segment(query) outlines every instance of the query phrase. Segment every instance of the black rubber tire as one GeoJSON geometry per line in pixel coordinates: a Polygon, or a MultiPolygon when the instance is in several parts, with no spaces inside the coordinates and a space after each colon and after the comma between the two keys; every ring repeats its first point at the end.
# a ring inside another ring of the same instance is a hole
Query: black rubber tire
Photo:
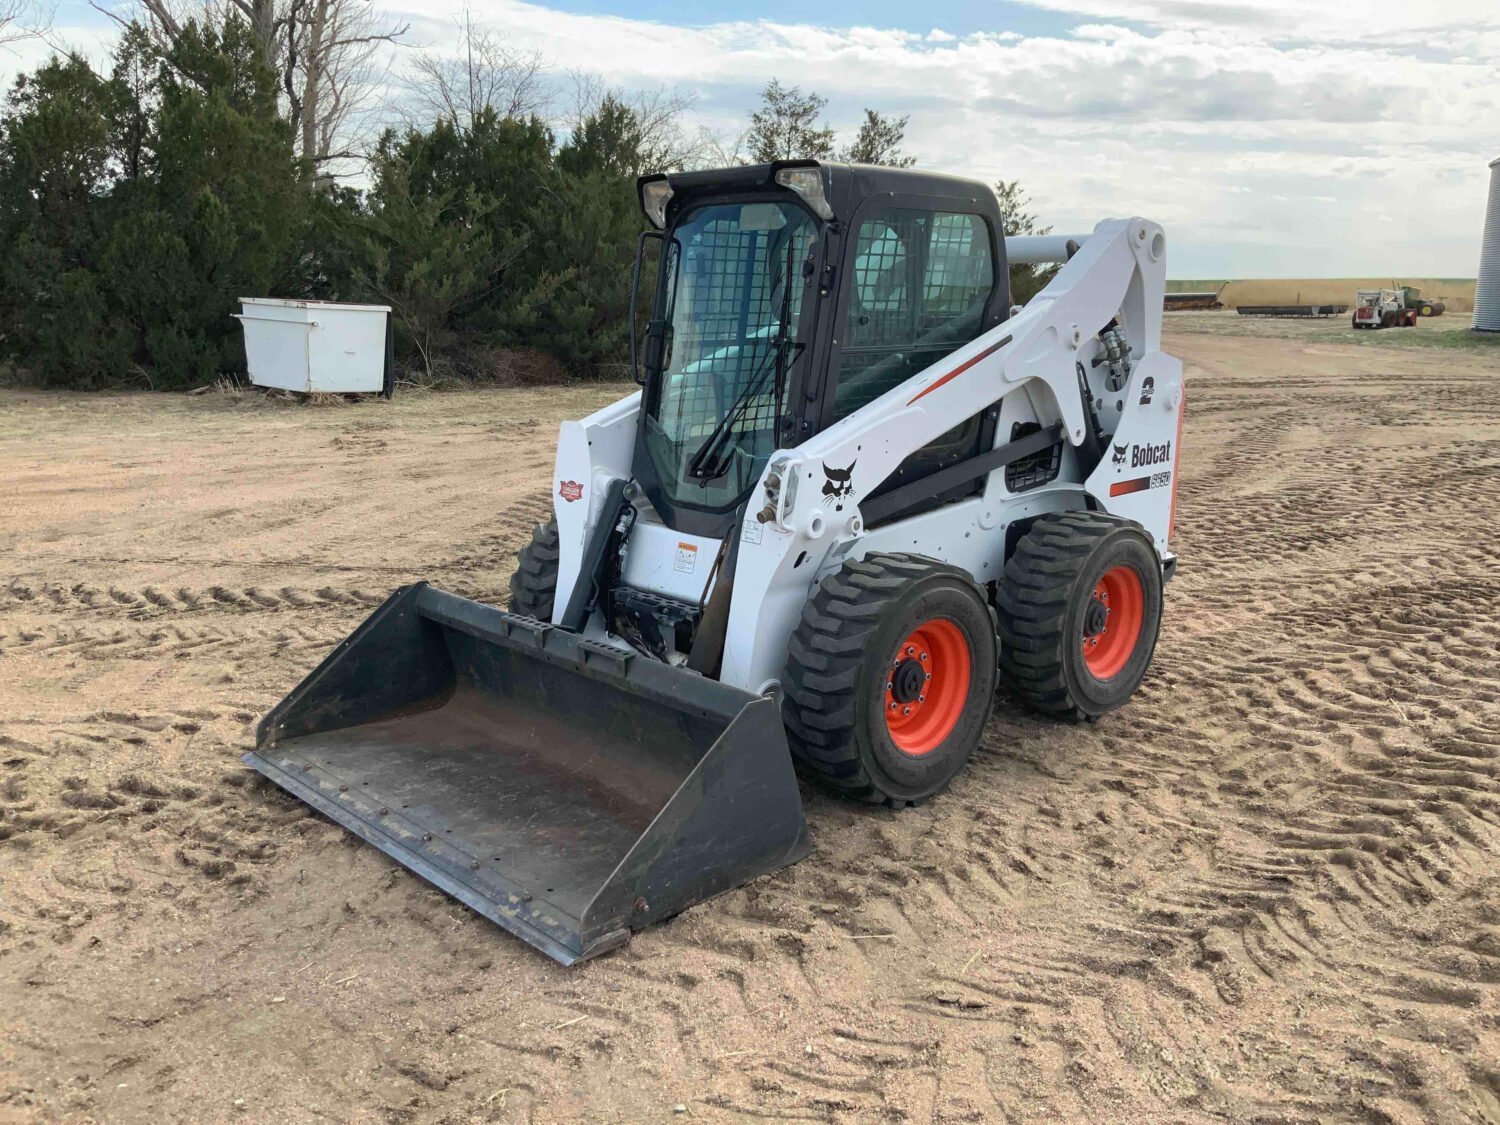
{"type": "Polygon", "coordinates": [[[1162,568],[1151,539],[1137,523],[1110,515],[1081,511],[1040,516],[1020,539],[997,589],[1001,668],[1023,699],[1038,712],[1074,721],[1092,720],[1124,704],[1139,686],[1149,667],[1159,632],[1162,613],[1162,568]],[[1107,571],[1121,564],[1130,566],[1141,580],[1144,597],[1141,631],[1125,667],[1108,679],[1099,679],[1090,671],[1083,654],[1084,618],[1097,583],[1107,571]]]}
{"type": "Polygon", "coordinates": [[[511,595],[508,608],[511,613],[528,616],[544,621],[552,621],[559,566],[559,533],[555,519],[536,526],[533,530],[531,542],[519,551],[517,568],[510,580],[511,595]]]}
{"type": "Polygon", "coordinates": [[[788,663],[783,681],[783,718],[793,754],[806,770],[841,794],[854,799],[900,807],[917,804],[944,789],[976,749],[992,709],[998,675],[994,615],[982,591],[965,571],[919,555],[873,554],[843,566],[820,582],[790,641],[788,663]],[[908,754],[895,744],[885,721],[886,686],[897,649],[919,624],[941,618],[956,625],[968,649],[970,676],[966,699],[950,733],[933,749],[921,755],[908,754]]]}

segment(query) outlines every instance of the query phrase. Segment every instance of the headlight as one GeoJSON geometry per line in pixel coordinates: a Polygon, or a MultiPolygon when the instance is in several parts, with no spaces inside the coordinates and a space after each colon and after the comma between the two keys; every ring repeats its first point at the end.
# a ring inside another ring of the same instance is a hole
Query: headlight
{"type": "Polygon", "coordinates": [[[807,203],[818,216],[826,221],[833,220],[834,214],[826,199],[820,168],[814,166],[783,168],[776,172],[775,179],[778,184],[795,192],[807,203]]]}
{"type": "Polygon", "coordinates": [[[666,210],[674,192],[669,182],[664,177],[642,182],[640,186],[641,208],[647,219],[658,229],[664,229],[666,222],[666,210]]]}

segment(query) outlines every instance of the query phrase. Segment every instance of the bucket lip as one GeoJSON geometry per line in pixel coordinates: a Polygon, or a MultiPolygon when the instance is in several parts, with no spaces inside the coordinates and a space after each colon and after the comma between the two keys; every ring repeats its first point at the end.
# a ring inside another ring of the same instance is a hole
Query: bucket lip
{"type": "Polygon", "coordinates": [[[441,855],[443,844],[438,840],[416,847],[381,825],[402,820],[397,814],[380,815],[355,792],[333,794],[314,779],[315,770],[304,771],[291,768],[290,761],[299,757],[294,749],[279,747],[269,752],[251,751],[242,756],[241,761],[313,808],[482,915],[565,966],[620,946],[630,937],[628,928],[613,929],[589,939],[583,932],[583,921],[497,872],[489,871],[480,876],[462,874],[459,863],[441,855]]]}

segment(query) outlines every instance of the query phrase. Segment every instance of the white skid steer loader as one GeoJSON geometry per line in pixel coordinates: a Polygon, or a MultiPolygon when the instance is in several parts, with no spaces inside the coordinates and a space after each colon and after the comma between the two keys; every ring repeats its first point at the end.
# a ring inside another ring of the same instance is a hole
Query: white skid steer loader
{"type": "Polygon", "coordinates": [[[419,584],[399,590],[262,722],[248,764],[434,883],[565,964],[595,955],[690,905],[804,857],[810,847],[794,767],[853,799],[910,806],[944,789],[980,743],[1000,674],[1038,711],[1067,720],[1094,719],[1125,703],[1147,674],[1176,557],[1169,551],[1184,395],[1180,362],[1160,351],[1165,242],[1161,227],[1141,219],[1103,221],[1086,237],[1004,239],[996,195],[983,184],[915,171],[800,161],[644,178],[634,292],[650,294],[644,334],[631,348],[641,391],[561,429],[553,488],[555,515],[521,553],[508,613],[419,584]],[[1011,307],[1007,262],[1064,262],[1048,286],[1022,308],[1011,307]]]}

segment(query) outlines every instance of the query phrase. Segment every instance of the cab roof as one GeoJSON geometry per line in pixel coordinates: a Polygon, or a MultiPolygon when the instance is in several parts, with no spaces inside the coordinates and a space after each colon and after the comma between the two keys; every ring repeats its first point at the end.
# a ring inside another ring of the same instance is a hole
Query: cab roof
{"type": "Polygon", "coordinates": [[[752,165],[641,176],[638,181],[638,193],[649,183],[665,181],[673,191],[666,212],[668,223],[685,204],[716,196],[737,196],[762,193],[787,194],[791,190],[777,182],[777,173],[784,169],[811,168],[820,172],[824,195],[836,220],[848,220],[865,198],[878,195],[919,196],[934,200],[963,201],[981,210],[999,209],[993,188],[980,181],[952,175],[902,168],[810,160],[789,160],[752,165]]]}

